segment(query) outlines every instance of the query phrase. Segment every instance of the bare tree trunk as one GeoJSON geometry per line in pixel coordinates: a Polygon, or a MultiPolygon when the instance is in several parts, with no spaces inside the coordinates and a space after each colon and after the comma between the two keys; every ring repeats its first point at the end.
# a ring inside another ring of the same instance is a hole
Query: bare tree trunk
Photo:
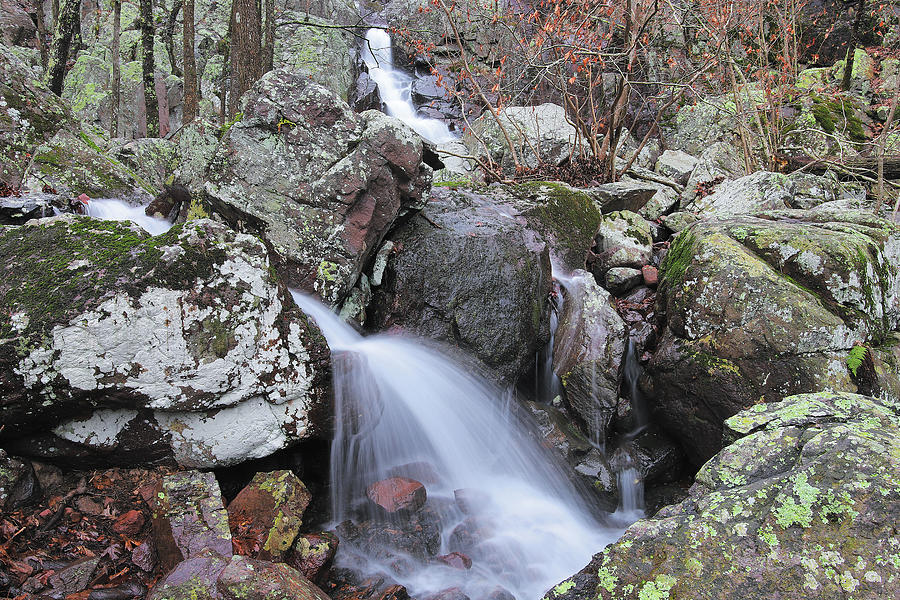
{"type": "Polygon", "coordinates": [[[147,123],[147,137],[157,137],[159,133],[159,112],[155,86],[154,35],[153,10],[153,0],[140,0],[140,13],[142,48],[142,71],[147,123]]]}
{"type": "Polygon", "coordinates": [[[858,0],[855,18],[850,37],[846,54],[844,71],[841,88],[845,91],[849,90],[850,86],[856,46],[859,38],[859,29],[865,9],[865,0],[858,0]]]}
{"type": "Polygon", "coordinates": [[[113,0],[112,61],[112,80],[111,85],[112,105],[110,129],[110,138],[118,137],[119,127],[119,118],[121,74],[120,43],[121,0],[113,0]]]}
{"type": "Polygon", "coordinates": [[[58,19],[60,7],[59,0],[52,0],[51,4],[52,18],[54,28],[58,19]]]}
{"type": "Polygon", "coordinates": [[[183,73],[177,64],[174,48],[174,33],[177,17],[182,8],[182,4],[181,0],[173,0],[173,6],[168,15],[168,19],[163,34],[163,40],[166,48],[170,63],[172,74],[178,77],[182,77],[183,73]]]}
{"type": "Polygon", "coordinates": [[[226,103],[229,75],[230,64],[229,57],[230,29],[228,37],[220,43],[223,60],[220,82],[219,97],[220,102],[219,117],[220,124],[223,125],[227,122],[227,112],[226,103]]]}
{"type": "Polygon", "coordinates": [[[264,30],[263,57],[262,74],[266,73],[272,70],[274,65],[274,48],[275,42],[274,38],[275,30],[275,5],[274,0],[265,0],[265,15],[264,30]]]}
{"type": "Polygon", "coordinates": [[[75,28],[78,21],[77,16],[79,11],[81,0],[64,0],[59,9],[59,14],[54,27],[54,32],[49,54],[47,67],[44,78],[45,83],[54,94],[61,95],[71,43],[75,28]]]}
{"type": "Polygon", "coordinates": [[[231,83],[229,95],[228,112],[229,118],[234,118],[238,111],[241,96],[257,81],[262,74],[261,37],[261,20],[259,0],[233,0],[231,18],[231,41],[230,45],[231,65],[231,83]]]}
{"type": "Polygon", "coordinates": [[[194,49],[195,28],[194,19],[194,0],[183,0],[183,51],[184,85],[183,122],[187,124],[196,118],[199,112],[199,100],[196,64],[194,49]]]}
{"type": "Polygon", "coordinates": [[[38,33],[39,45],[39,49],[41,57],[41,62],[43,69],[47,68],[48,61],[47,32],[45,20],[45,15],[42,0],[34,0],[37,21],[36,25],[38,33]]]}

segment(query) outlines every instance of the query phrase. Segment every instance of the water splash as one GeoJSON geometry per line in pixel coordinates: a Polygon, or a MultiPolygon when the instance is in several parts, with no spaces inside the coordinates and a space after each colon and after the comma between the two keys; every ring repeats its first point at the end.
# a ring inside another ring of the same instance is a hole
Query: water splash
{"type": "Polygon", "coordinates": [[[158,235],[169,230],[173,224],[165,219],[147,216],[144,211],[147,206],[133,206],[119,200],[111,199],[91,199],[85,205],[85,214],[97,219],[119,221],[131,221],[152,235],[158,235]]]}
{"type": "Polygon", "coordinates": [[[401,120],[428,141],[438,144],[455,140],[456,136],[450,131],[446,123],[440,120],[422,117],[416,114],[416,109],[411,100],[412,77],[394,68],[392,56],[392,42],[389,34],[382,29],[372,28],[367,32],[362,51],[363,60],[368,68],[370,77],[376,82],[382,100],[386,106],[388,114],[401,120]]]}
{"type": "MultiPolygon", "coordinates": [[[[337,522],[354,516],[365,496],[366,485],[391,475],[398,466],[426,463],[440,478],[427,486],[429,499],[448,505],[456,490],[474,490],[483,500],[476,516],[489,536],[481,542],[484,556],[473,556],[475,563],[469,572],[420,562],[411,574],[399,575],[371,556],[368,569],[382,569],[408,588],[412,595],[425,595],[456,586],[473,598],[484,598],[499,584],[521,600],[537,599],[554,584],[583,567],[595,553],[620,535],[622,529],[600,523],[590,501],[570,482],[565,468],[531,436],[532,425],[522,413],[506,413],[503,392],[469,370],[416,340],[385,334],[363,337],[317,301],[293,291],[297,304],[318,323],[332,350],[336,409],[336,429],[332,452],[332,510],[337,522]]],[[[442,511],[442,552],[450,549],[450,534],[463,517],[457,510],[442,511]]]]}

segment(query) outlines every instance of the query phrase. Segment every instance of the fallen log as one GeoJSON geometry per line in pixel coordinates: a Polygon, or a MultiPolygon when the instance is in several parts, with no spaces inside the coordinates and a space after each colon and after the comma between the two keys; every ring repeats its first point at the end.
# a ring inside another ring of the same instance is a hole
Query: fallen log
{"type": "MultiPolygon", "coordinates": [[[[851,179],[856,175],[865,175],[871,177],[878,177],[878,158],[871,156],[841,157],[828,157],[817,159],[806,156],[783,157],[789,171],[801,170],[817,174],[821,174],[829,170],[835,171],[840,179],[851,179]]],[[[893,154],[884,157],[884,179],[900,179],[900,155],[893,154]]]]}

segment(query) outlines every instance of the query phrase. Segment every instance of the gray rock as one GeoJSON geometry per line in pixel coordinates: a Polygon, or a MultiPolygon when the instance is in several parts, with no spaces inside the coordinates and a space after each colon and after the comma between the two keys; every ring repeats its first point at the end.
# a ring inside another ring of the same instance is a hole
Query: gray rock
{"type": "Polygon", "coordinates": [[[604,286],[609,292],[617,296],[622,295],[643,282],[643,276],[641,270],[627,267],[615,267],[608,270],[605,277],[604,286]]]}
{"type": "Polygon", "coordinates": [[[390,235],[396,249],[389,259],[380,287],[375,288],[368,326],[380,329],[398,327],[419,335],[453,344],[473,354],[506,381],[514,381],[533,366],[535,353],[549,335],[545,307],[551,280],[549,254],[544,240],[514,215],[515,207],[491,195],[464,190],[436,188],[426,210],[428,220],[416,216],[390,235]]]}
{"type": "Polygon", "coordinates": [[[232,227],[261,235],[278,258],[277,266],[288,285],[319,294],[327,303],[337,304],[350,293],[365,265],[383,241],[384,236],[400,215],[418,208],[431,179],[431,169],[423,163],[423,141],[401,122],[375,110],[357,115],[337,96],[303,76],[283,70],[268,72],[243,99],[243,116],[225,135],[210,168],[210,178],[205,187],[210,204],[232,227]]]}
{"type": "Polygon", "coordinates": [[[584,190],[594,199],[599,209],[605,214],[617,211],[625,211],[638,212],[657,193],[657,187],[642,182],[630,181],[621,181],[617,182],[604,184],[584,190]]]}
{"type": "Polygon", "coordinates": [[[211,467],[267,455],[313,433],[324,421],[327,380],[328,351],[316,327],[298,310],[271,269],[265,245],[253,236],[236,233],[210,221],[195,221],[154,238],[132,225],[69,215],[30,222],[0,233],[0,253],[7,257],[0,282],[0,296],[8,310],[0,314],[0,350],[5,358],[0,364],[0,421],[7,425],[1,439],[24,437],[36,432],[50,433],[114,461],[144,460],[168,455],[185,465],[211,467]]]}
{"type": "Polygon", "coordinates": [[[721,185],[712,193],[704,197],[695,199],[689,208],[703,217],[724,217],[742,214],[753,214],[761,211],[791,208],[792,201],[796,191],[795,183],[787,175],[762,171],[751,174],[721,185]]]}
{"type": "MultiPolygon", "coordinates": [[[[700,464],[718,451],[722,420],[751,405],[780,398],[780,394],[827,388],[854,392],[865,382],[853,376],[846,365],[847,355],[858,340],[875,346],[900,324],[900,228],[865,212],[785,211],[696,224],[682,231],[673,242],[661,266],[660,296],[669,320],[647,370],[650,397],[654,397],[662,424],[685,448],[694,464],[700,464]]],[[[889,379],[877,379],[885,393],[896,394],[889,379]]]]}
{"type": "Polygon", "coordinates": [[[0,449],[0,511],[10,512],[39,500],[41,489],[31,464],[27,462],[8,455],[5,450],[0,449]]]}
{"type": "Polygon", "coordinates": [[[698,161],[689,179],[681,196],[681,208],[686,207],[700,195],[711,193],[723,182],[738,178],[744,174],[743,163],[733,144],[727,143],[715,143],[705,148],[699,156],[698,161]]]}
{"type": "Polygon", "coordinates": [[[894,563],[900,542],[893,522],[900,509],[900,485],[895,475],[900,467],[896,449],[900,443],[900,406],[889,401],[850,394],[823,392],[790,397],[770,405],[758,405],[729,419],[726,424],[727,446],[700,469],[685,501],[664,508],[653,518],[637,521],[627,529],[622,538],[595,555],[589,565],[554,588],[547,598],[570,600],[593,599],[778,597],[793,600],[809,597],[810,590],[826,599],[847,596],[869,600],[898,597],[900,583],[894,563]]]}
{"type": "Polygon", "coordinates": [[[658,159],[655,166],[655,171],[661,175],[672,179],[682,185],[686,184],[698,161],[696,157],[679,150],[672,150],[671,149],[663,152],[658,159]]]}
{"type": "Polygon", "coordinates": [[[625,325],[613,306],[608,292],[599,286],[591,275],[584,271],[576,271],[571,278],[562,279],[565,295],[562,312],[554,341],[553,370],[562,380],[568,404],[582,422],[591,439],[598,444],[604,444],[608,437],[612,420],[616,413],[619,374],[625,347],[625,325]]]}
{"type": "Polygon", "coordinates": [[[591,271],[598,280],[605,281],[605,274],[612,267],[626,267],[639,269],[650,261],[653,241],[651,227],[641,216],[629,211],[619,211],[605,215],[601,224],[595,240],[594,255],[589,258],[591,271]]]}
{"type": "Polygon", "coordinates": [[[147,596],[147,600],[221,600],[222,596],[217,592],[216,585],[218,578],[229,562],[229,558],[217,554],[211,550],[206,550],[194,557],[181,562],[157,583],[147,596]]]}

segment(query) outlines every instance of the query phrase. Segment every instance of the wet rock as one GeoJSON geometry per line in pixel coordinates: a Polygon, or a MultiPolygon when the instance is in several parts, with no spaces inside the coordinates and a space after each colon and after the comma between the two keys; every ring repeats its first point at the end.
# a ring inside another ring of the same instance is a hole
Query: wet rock
{"type": "Polygon", "coordinates": [[[639,269],[650,262],[653,242],[651,229],[648,223],[640,216],[630,211],[622,211],[605,214],[595,240],[594,253],[588,260],[591,272],[601,281],[608,270],[615,267],[625,267],[639,269]]]}
{"type": "Polygon", "coordinates": [[[633,440],[630,453],[635,462],[645,484],[669,483],[678,479],[686,463],[685,455],[681,448],[662,432],[652,428],[642,432],[633,440]]]}
{"type": "Polygon", "coordinates": [[[309,580],[317,585],[323,585],[328,578],[339,544],[338,538],[335,534],[328,532],[301,534],[295,541],[287,560],[287,564],[301,572],[309,580]]]}
{"type": "Polygon", "coordinates": [[[442,188],[433,190],[431,199],[424,212],[427,218],[415,217],[391,234],[395,249],[389,258],[381,286],[375,288],[367,326],[381,330],[395,327],[429,338],[447,342],[473,354],[505,381],[512,382],[532,368],[535,354],[549,335],[548,320],[543,316],[551,281],[548,249],[543,240],[520,219],[510,217],[516,209],[487,194],[442,188]]]}
{"type": "Polygon", "coordinates": [[[578,461],[574,468],[574,472],[581,476],[595,493],[604,501],[604,508],[611,511],[615,509],[619,495],[616,470],[604,452],[592,447],[591,450],[578,461]]]}
{"type": "Polygon", "coordinates": [[[202,550],[198,555],[178,563],[176,567],[159,581],[149,593],[146,600],[221,600],[222,596],[217,590],[216,583],[221,573],[229,563],[229,559],[210,550],[202,550]]]}
{"type": "Polygon", "coordinates": [[[472,566],[472,560],[464,554],[457,552],[453,552],[449,554],[438,556],[435,560],[455,569],[464,570],[469,570],[472,566]]]}
{"type": "Polygon", "coordinates": [[[157,564],[156,551],[151,537],[149,537],[132,551],[132,561],[138,568],[147,573],[152,573],[156,568],[157,564]]]}
{"type": "Polygon", "coordinates": [[[47,581],[51,588],[50,596],[56,598],[63,598],[81,592],[87,588],[100,562],[100,557],[86,557],[76,561],[70,565],[50,576],[47,581]]]}
{"type": "MultiPolygon", "coordinates": [[[[858,384],[846,366],[847,357],[855,342],[871,340],[873,347],[900,323],[900,230],[894,224],[863,212],[832,212],[819,210],[766,213],[763,218],[742,217],[714,222],[700,222],[680,232],[662,263],[660,293],[669,320],[649,365],[645,385],[668,432],[679,441],[695,464],[700,465],[720,448],[722,420],[753,404],[776,400],[782,393],[825,388],[856,392],[858,384]]],[[[883,379],[884,388],[893,390],[891,379],[883,379]]]]}
{"type": "Polygon", "coordinates": [[[487,597],[487,600],[516,600],[515,596],[505,589],[500,587],[496,587],[487,597]]]}
{"type": "Polygon", "coordinates": [[[358,77],[355,86],[350,95],[349,104],[358,112],[374,109],[375,110],[380,110],[382,102],[378,91],[377,84],[369,75],[367,72],[361,72],[358,77]]]}
{"type": "Polygon", "coordinates": [[[621,181],[588,188],[585,192],[589,194],[604,214],[620,211],[630,211],[635,213],[641,210],[657,192],[657,187],[646,183],[634,181],[621,181]]]}
{"type": "Polygon", "coordinates": [[[302,524],[302,517],[311,499],[311,495],[304,484],[293,472],[284,470],[256,474],[248,485],[240,491],[228,506],[229,525],[235,540],[235,553],[261,559],[280,561],[292,546],[302,524]]]}
{"type": "Polygon", "coordinates": [[[404,477],[416,480],[427,486],[437,484],[443,481],[442,477],[431,463],[421,461],[402,465],[389,469],[386,474],[390,477],[404,477]]]}
{"type": "Polygon", "coordinates": [[[594,441],[602,444],[607,438],[611,421],[616,412],[617,394],[620,368],[624,354],[625,338],[625,325],[612,305],[609,293],[598,285],[591,274],[577,270],[565,284],[565,298],[554,342],[553,372],[561,377],[566,393],[566,401],[576,415],[582,420],[585,430],[594,441]]]}
{"type": "Polygon", "coordinates": [[[427,597],[426,600],[469,600],[469,597],[459,588],[449,588],[438,593],[427,597]]]}
{"type": "Polygon", "coordinates": [[[302,75],[278,68],[262,78],[246,95],[241,120],[233,125],[224,136],[210,168],[206,192],[213,209],[234,228],[260,235],[278,258],[277,266],[288,285],[319,294],[327,303],[336,304],[347,296],[389,229],[400,215],[419,209],[432,172],[423,162],[423,141],[401,122],[375,110],[356,115],[344,101],[302,75]]]}
{"type": "Polygon", "coordinates": [[[269,600],[275,598],[281,598],[299,600],[330,600],[327,595],[303,576],[300,572],[283,563],[271,563],[235,555],[217,578],[216,588],[224,600],[269,600]]]}
{"type": "Polygon", "coordinates": [[[648,286],[653,287],[657,286],[658,280],[658,269],[650,265],[646,265],[641,268],[641,274],[643,279],[643,283],[648,286]]]}
{"type": "Polygon", "coordinates": [[[234,232],[209,220],[193,221],[154,239],[134,225],[66,215],[32,223],[0,233],[0,254],[9,258],[1,268],[0,295],[7,310],[0,314],[0,328],[9,332],[0,341],[0,420],[7,426],[0,434],[0,439],[17,438],[77,456],[80,451],[99,462],[143,461],[170,457],[187,466],[220,466],[267,455],[315,432],[316,423],[327,424],[328,348],[316,328],[296,306],[271,268],[265,246],[257,238],[234,232]]]}
{"type": "Polygon", "coordinates": [[[548,597],[570,599],[638,598],[640,594],[663,594],[673,597],[735,598],[744,596],[806,598],[813,587],[822,597],[843,597],[851,586],[854,598],[878,599],[898,596],[900,585],[891,557],[900,545],[891,516],[900,512],[900,485],[894,476],[900,465],[895,449],[900,441],[900,406],[888,401],[845,393],[826,392],[789,397],[779,402],[757,405],[727,420],[725,430],[727,446],[700,469],[685,501],[662,509],[654,518],[641,520],[629,527],[621,539],[596,555],[586,568],[554,588],[558,593],[548,597]]]}
{"type": "Polygon", "coordinates": [[[642,270],[626,267],[613,267],[607,271],[604,280],[604,286],[612,295],[620,296],[626,293],[633,288],[643,282],[642,270]]]}
{"type": "MultiPolygon", "coordinates": [[[[563,107],[548,102],[538,106],[516,107],[511,106],[501,110],[499,117],[512,141],[521,164],[528,167],[536,167],[540,164],[558,165],[574,151],[577,137],[576,129],[568,122],[563,107]]],[[[472,122],[471,130],[464,135],[463,140],[471,154],[478,156],[486,154],[505,171],[514,170],[515,162],[502,131],[491,114],[487,112],[472,122]]]]}
{"type": "Polygon", "coordinates": [[[41,495],[41,487],[30,463],[10,456],[4,450],[0,449],[0,511],[6,511],[11,512],[19,508],[33,503],[39,500],[41,495]]]}
{"type": "Polygon", "coordinates": [[[113,522],[112,529],[114,532],[124,536],[135,537],[144,526],[145,520],[143,513],[138,510],[130,510],[120,516],[113,522]]]}
{"type": "Polygon", "coordinates": [[[371,484],[366,491],[367,497],[374,503],[389,513],[406,512],[415,512],[424,506],[426,499],[426,489],[420,482],[411,479],[400,477],[394,477],[371,484]]]}
{"type": "MultiPolygon", "coordinates": [[[[491,502],[489,496],[483,492],[476,489],[467,488],[454,490],[454,499],[458,507],[464,514],[471,515],[483,511],[491,502]]],[[[528,403],[532,405],[541,406],[536,403],[528,403]]]]}
{"type": "Polygon", "coordinates": [[[54,201],[58,201],[58,196],[46,194],[29,194],[22,197],[0,197],[0,225],[20,225],[30,220],[54,215],[54,201]]]}
{"type": "Polygon", "coordinates": [[[696,157],[679,150],[666,150],[661,154],[656,163],[655,170],[659,174],[669,178],[682,185],[686,184],[698,161],[696,157]]]}
{"type": "Polygon", "coordinates": [[[387,565],[404,557],[411,557],[423,561],[437,555],[441,547],[441,525],[439,512],[427,506],[414,513],[390,520],[368,520],[356,524],[349,522],[341,523],[337,528],[338,535],[344,541],[349,552],[358,549],[365,555],[377,557],[387,565]]]}
{"type": "Polygon", "coordinates": [[[159,563],[165,572],[184,560],[197,556],[205,549],[225,557],[232,556],[232,537],[228,524],[228,514],[225,510],[217,481],[212,473],[202,473],[194,470],[163,476],[144,498],[153,514],[151,522],[154,544],[159,563]]]}

